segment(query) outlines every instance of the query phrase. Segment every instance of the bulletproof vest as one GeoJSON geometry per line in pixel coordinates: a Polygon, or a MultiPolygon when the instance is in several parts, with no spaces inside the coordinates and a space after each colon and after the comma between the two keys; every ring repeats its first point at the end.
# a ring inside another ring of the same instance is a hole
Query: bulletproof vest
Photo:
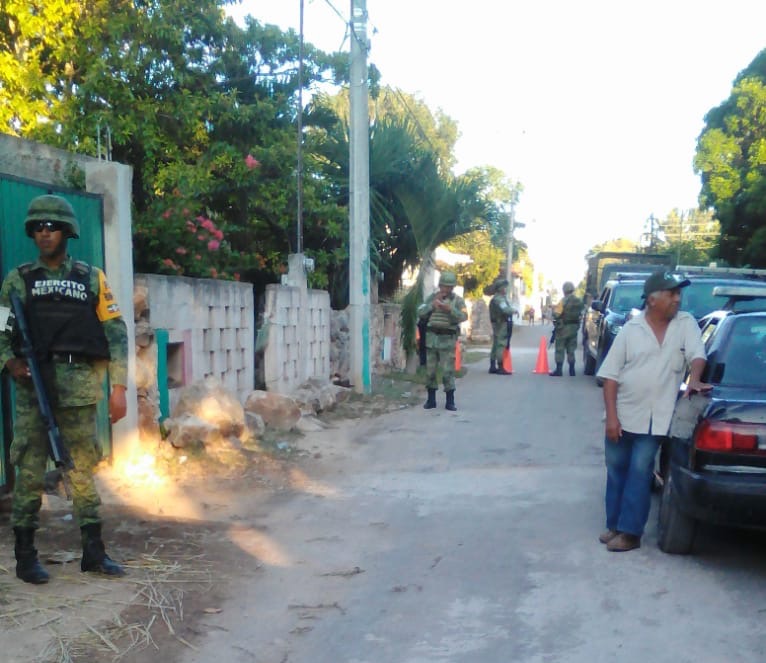
{"type": "Polygon", "coordinates": [[[563,309],[561,318],[564,323],[579,323],[582,306],[582,304],[580,300],[573,295],[570,295],[565,298],[563,305],[563,309]]]}
{"type": "MultiPolygon", "coordinates": [[[[428,327],[431,328],[443,330],[449,330],[456,331],[456,324],[452,321],[448,312],[438,309],[434,309],[430,315],[428,323],[428,327]]],[[[451,295],[448,299],[453,299],[451,295]]]]}
{"type": "Polygon", "coordinates": [[[495,295],[490,302],[489,308],[490,316],[490,321],[493,323],[501,322],[506,322],[509,316],[502,311],[500,307],[500,299],[495,295]]]}
{"type": "Polygon", "coordinates": [[[90,265],[76,260],[69,274],[62,278],[50,278],[42,268],[32,269],[29,263],[18,268],[26,286],[26,311],[35,351],[41,361],[48,361],[53,353],[72,354],[94,359],[110,359],[108,341],[96,313],[97,298],[90,290],[90,265]]]}

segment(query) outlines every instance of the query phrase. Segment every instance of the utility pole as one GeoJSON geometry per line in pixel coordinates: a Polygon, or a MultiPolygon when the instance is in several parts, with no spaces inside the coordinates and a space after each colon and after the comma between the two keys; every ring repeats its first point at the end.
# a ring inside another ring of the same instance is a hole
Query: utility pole
{"type": "Polygon", "coordinates": [[[366,0],[351,0],[350,30],[351,34],[350,45],[350,201],[349,301],[350,361],[351,380],[357,393],[371,393],[371,382],[370,347],[371,343],[370,316],[369,201],[369,118],[367,76],[367,52],[368,48],[366,0]]]}
{"type": "Polygon", "coordinates": [[[515,214],[515,200],[512,200],[510,204],[510,211],[508,217],[508,234],[506,252],[506,272],[505,277],[511,285],[512,283],[512,266],[514,246],[515,214]]]}
{"type": "Polygon", "coordinates": [[[299,11],[299,54],[298,87],[297,132],[297,190],[296,247],[296,254],[303,254],[303,127],[302,123],[303,103],[303,95],[302,91],[303,85],[304,53],[304,0],[300,0],[299,11]]]}
{"type": "Polygon", "coordinates": [[[510,211],[508,217],[508,235],[506,251],[506,272],[505,277],[509,283],[509,293],[511,301],[514,305],[518,304],[518,296],[516,292],[516,284],[513,277],[512,268],[514,249],[514,233],[516,228],[523,228],[526,224],[516,221],[515,216],[515,207],[517,200],[517,194],[514,194],[510,204],[510,211]]]}

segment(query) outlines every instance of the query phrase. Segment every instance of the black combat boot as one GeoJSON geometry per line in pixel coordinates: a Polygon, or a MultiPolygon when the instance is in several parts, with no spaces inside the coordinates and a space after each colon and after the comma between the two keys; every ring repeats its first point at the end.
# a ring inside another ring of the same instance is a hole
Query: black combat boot
{"type": "Polygon", "coordinates": [[[569,365],[569,376],[574,376],[576,375],[575,368],[575,364],[574,362],[570,362],[569,365]]]}
{"type": "Polygon", "coordinates": [[[556,368],[554,371],[549,373],[550,376],[561,376],[563,375],[562,370],[563,366],[563,362],[556,362],[556,368]]]}
{"type": "Polygon", "coordinates": [[[498,372],[497,364],[495,359],[490,359],[490,367],[488,373],[493,374],[498,372]]]}
{"type": "Polygon", "coordinates": [[[97,572],[109,576],[121,577],[125,575],[125,570],[105,553],[105,547],[101,537],[101,523],[93,523],[81,527],[83,554],[81,562],[81,570],[84,572],[97,572]]]}
{"type": "Polygon", "coordinates": [[[503,375],[510,375],[513,374],[509,371],[505,370],[503,366],[501,365],[496,369],[496,374],[503,375]]]}
{"type": "Polygon", "coordinates": [[[427,409],[432,409],[436,408],[436,403],[435,399],[436,393],[436,388],[427,388],[428,393],[427,400],[422,408],[427,409]]]}
{"type": "Polygon", "coordinates": [[[454,396],[454,388],[453,390],[449,390],[445,392],[446,396],[446,400],[445,409],[451,411],[456,411],[457,409],[455,405],[454,396]]]}
{"type": "Polygon", "coordinates": [[[16,570],[16,574],[18,578],[25,582],[33,584],[46,584],[49,580],[49,575],[38,560],[37,551],[34,547],[34,538],[35,530],[31,528],[26,528],[14,527],[15,539],[15,556],[17,561],[16,570]]]}

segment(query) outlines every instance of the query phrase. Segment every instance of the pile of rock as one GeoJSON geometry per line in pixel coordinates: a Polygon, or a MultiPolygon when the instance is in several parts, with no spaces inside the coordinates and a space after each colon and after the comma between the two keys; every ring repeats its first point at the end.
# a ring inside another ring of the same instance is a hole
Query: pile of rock
{"type": "Polygon", "coordinates": [[[179,397],[171,417],[162,422],[168,434],[167,441],[175,448],[203,450],[206,454],[226,464],[243,449],[250,448],[263,435],[267,428],[282,431],[296,430],[306,432],[324,427],[315,415],[331,408],[350,397],[350,389],[317,381],[308,381],[290,396],[259,390],[252,391],[242,405],[216,378],[209,377],[202,381],[180,389],[179,397]]]}

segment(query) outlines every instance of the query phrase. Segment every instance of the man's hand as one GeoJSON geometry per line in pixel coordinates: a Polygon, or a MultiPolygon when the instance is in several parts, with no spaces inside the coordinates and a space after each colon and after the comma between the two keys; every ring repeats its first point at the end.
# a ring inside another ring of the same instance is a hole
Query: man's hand
{"type": "Polygon", "coordinates": [[[619,421],[616,417],[607,417],[606,422],[605,428],[605,432],[606,438],[612,442],[618,442],[620,437],[622,433],[622,429],[621,425],[619,421]]]}
{"type": "Polygon", "coordinates": [[[703,372],[706,362],[703,358],[695,358],[691,363],[691,365],[687,387],[683,396],[688,397],[695,393],[704,393],[710,391],[714,385],[707,383],[703,383],[700,378],[703,372]]]}
{"type": "Polygon", "coordinates": [[[26,361],[25,359],[14,357],[7,361],[5,366],[9,374],[13,379],[22,381],[31,379],[31,373],[26,361]]]}
{"type": "Polygon", "coordinates": [[[114,385],[109,400],[109,405],[110,423],[114,424],[125,416],[127,408],[126,397],[126,387],[123,385],[114,385]]]}
{"type": "Polygon", "coordinates": [[[713,385],[708,383],[704,383],[699,380],[691,380],[691,378],[683,395],[684,397],[689,398],[695,393],[704,393],[708,392],[713,389],[713,385]]]}
{"type": "Polygon", "coordinates": [[[449,311],[451,308],[450,303],[444,298],[435,298],[434,302],[434,306],[439,309],[443,311],[449,311]]]}

